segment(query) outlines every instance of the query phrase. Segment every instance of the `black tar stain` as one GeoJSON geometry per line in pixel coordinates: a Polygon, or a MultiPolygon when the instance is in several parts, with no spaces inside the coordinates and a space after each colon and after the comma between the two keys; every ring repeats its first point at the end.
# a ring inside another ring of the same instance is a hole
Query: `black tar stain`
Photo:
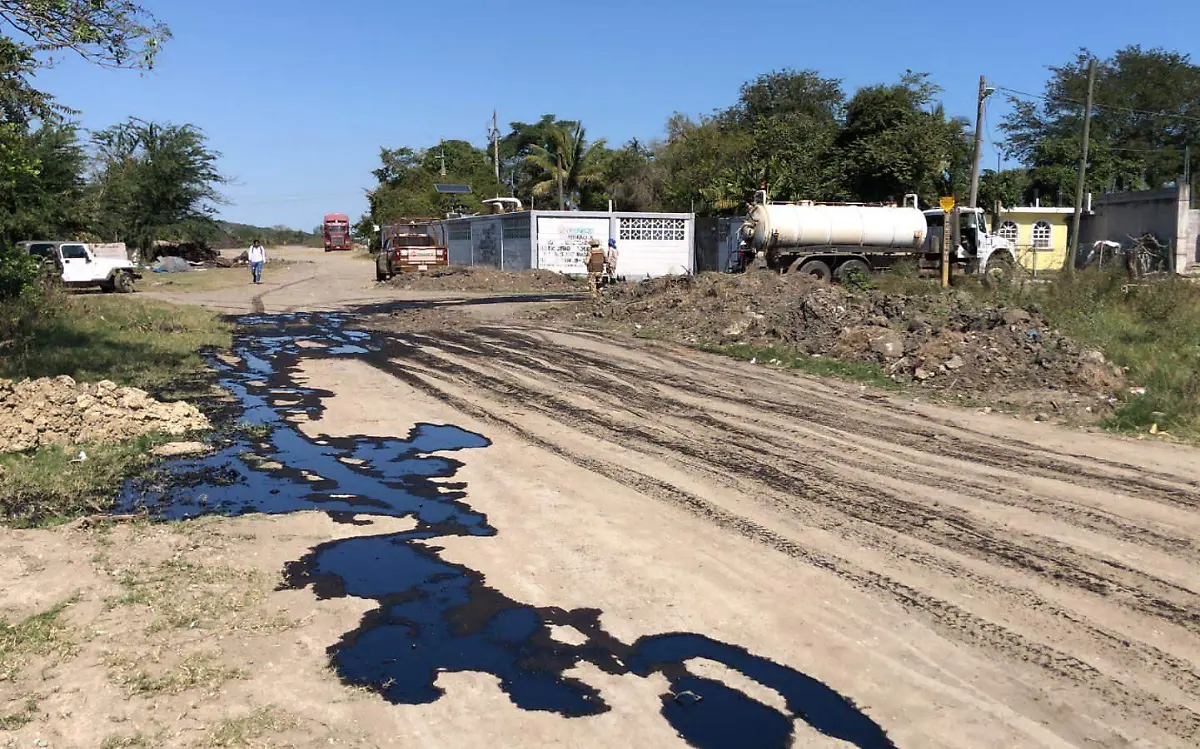
{"type": "Polygon", "coordinates": [[[807,675],[732,645],[693,633],[659,634],[625,644],[602,629],[599,610],[540,608],[523,604],[486,585],[483,573],[445,561],[431,542],[442,537],[496,535],[485,515],[469,507],[465,484],[452,482],[463,463],[449,455],[489,447],[488,438],[450,425],[416,424],[405,437],[366,436],[314,439],[300,431],[289,416],[319,417],[328,393],[298,385],[295,370],[302,360],[347,356],[380,363],[399,354],[367,333],[346,329],[339,314],[248,316],[239,320],[236,366],[223,365],[224,383],[243,403],[245,420],[260,425],[266,436],[244,438],[203,459],[169,462],[161,476],[127,484],[117,513],[147,509],[160,518],[183,519],[202,515],[323,511],[338,523],[369,526],[373,517],[413,518],[417,527],[405,532],[330,541],[286,567],[286,587],[311,587],[320,598],[351,597],[374,600],[379,605],[329,650],[331,665],[345,683],[373,689],[392,704],[430,704],[442,696],[437,675],[447,672],[491,673],[516,707],[576,718],[610,711],[600,691],[566,672],[585,663],[611,675],[644,677],[660,673],[670,684],[659,711],[684,741],[703,749],[791,746],[794,721],[802,720],[823,734],[865,749],[894,746],[882,728],[836,691],[807,675]],[[787,709],[769,706],[724,683],[689,672],[687,663],[699,658],[718,663],[777,693],[787,709]],[[554,638],[552,627],[572,627],[578,634],[573,645],[554,638]]]}

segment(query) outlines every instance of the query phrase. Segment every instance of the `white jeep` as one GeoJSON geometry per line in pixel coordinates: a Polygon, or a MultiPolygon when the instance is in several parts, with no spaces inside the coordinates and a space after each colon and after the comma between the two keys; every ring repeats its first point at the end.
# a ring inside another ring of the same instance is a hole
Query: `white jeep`
{"type": "Polygon", "coordinates": [[[123,244],[104,245],[104,253],[98,252],[100,246],[93,247],[81,242],[51,241],[28,241],[19,243],[31,254],[42,259],[45,269],[65,286],[77,288],[99,288],[106,292],[131,293],[134,289],[134,280],[142,278],[134,264],[129,260],[123,244]]]}

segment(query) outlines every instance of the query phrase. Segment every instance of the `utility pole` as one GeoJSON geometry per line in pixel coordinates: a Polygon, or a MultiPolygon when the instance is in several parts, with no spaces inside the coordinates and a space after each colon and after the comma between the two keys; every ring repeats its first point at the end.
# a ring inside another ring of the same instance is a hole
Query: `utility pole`
{"type": "Polygon", "coordinates": [[[442,178],[446,177],[446,170],[444,148],[444,139],[442,139],[440,147],[440,174],[442,178]]]}
{"type": "Polygon", "coordinates": [[[563,182],[563,170],[562,157],[561,153],[557,153],[557,168],[556,172],[558,189],[559,209],[561,211],[565,211],[564,185],[563,182]]]}
{"type": "Polygon", "coordinates": [[[1082,137],[1082,150],[1076,191],[1072,231],[1069,248],[1064,271],[1069,274],[1073,273],[1077,257],[1083,205],[1090,140],[1090,129],[1093,107],[1096,70],[1096,61],[1093,57],[1089,62],[1088,75],[1088,85],[1082,137]]]}
{"type": "Polygon", "coordinates": [[[497,183],[500,183],[499,141],[498,120],[497,110],[493,110],[492,130],[491,130],[495,176],[497,183]]]}
{"type": "Polygon", "coordinates": [[[985,99],[995,90],[987,87],[985,77],[980,75],[977,104],[977,115],[975,124],[973,157],[968,208],[976,208],[979,188],[981,165],[982,132],[985,107],[985,99]]]}

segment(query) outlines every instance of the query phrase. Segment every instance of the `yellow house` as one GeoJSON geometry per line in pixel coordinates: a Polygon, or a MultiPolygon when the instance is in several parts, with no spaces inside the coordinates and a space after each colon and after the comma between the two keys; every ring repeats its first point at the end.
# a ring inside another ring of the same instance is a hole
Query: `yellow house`
{"type": "Polygon", "coordinates": [[[1061,270],[1066,259],[1070,223],[1074,212],[1072,208],[1032,207],[1001,208],[996,232],[1016,245],[1017,259],[1021,266],[1030,271],[1061,270]]]}

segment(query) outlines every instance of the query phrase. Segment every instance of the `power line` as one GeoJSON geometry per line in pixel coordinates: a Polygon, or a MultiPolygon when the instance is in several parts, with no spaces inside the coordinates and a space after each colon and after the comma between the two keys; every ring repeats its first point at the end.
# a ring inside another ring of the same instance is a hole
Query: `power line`
{"type": "MultiPolygon", "coordinates": [[[[1103,109],[1157,117],[1162,117],[1200,123],[1200,117],[1196,117],[1166,112],[1158,112],[1118,106],[1094,103],[1092,107],[1103,109]]],[[[997,85],[997,90],[1013,95],[1050,102],[1062,102],[1085,106],[1085,102],[1067,97],[1053,97],[1041,94],[1033,94],[997,85]]]]}

